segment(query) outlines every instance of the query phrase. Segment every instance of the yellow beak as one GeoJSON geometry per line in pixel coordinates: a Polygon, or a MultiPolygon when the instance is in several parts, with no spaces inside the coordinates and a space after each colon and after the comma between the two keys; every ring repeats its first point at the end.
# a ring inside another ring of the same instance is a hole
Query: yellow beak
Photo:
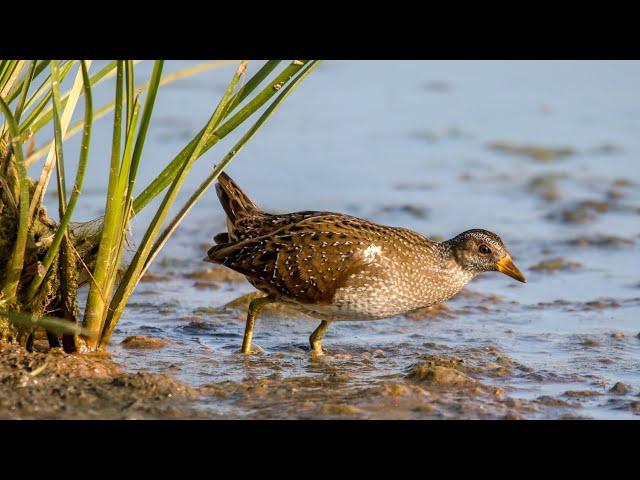
{"type": "Polygon", "coordinates": [[[524,283],[526,280],[523,274],[513,262],[510,256],[511,255],[507,255],[497,262],[496,265],[499,271],[519,281],[524,283]]]}

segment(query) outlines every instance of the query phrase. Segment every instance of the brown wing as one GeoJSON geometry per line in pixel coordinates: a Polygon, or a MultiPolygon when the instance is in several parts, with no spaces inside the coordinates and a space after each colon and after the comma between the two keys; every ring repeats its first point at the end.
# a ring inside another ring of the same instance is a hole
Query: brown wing
{"type": "Polygon", "coordinates": [[[274,232],[286,226],[295,224],[307,218],[331,214],[331,212],[311,211],[302,211],[298,212],[276,215],[263,212],[259,215],[245,216],[237,220],[235,226],[237,234],[239,239],[264,236],[274,232]]]}
{"type": "Polygon", "coordinates": [[[308,212],[298,212],[302,219],[265,235],[246,239],[230,245],[218,245],[209,250],[209,259],[242,273],[259,288],[268,292],[287,297],[302,303],[331,303],[336,290],[342,286],[351,275],[371,266],[371,261],[363,252],[378,240],[386,228],[346,215],[327,213],[307,216],[308,212]]]}

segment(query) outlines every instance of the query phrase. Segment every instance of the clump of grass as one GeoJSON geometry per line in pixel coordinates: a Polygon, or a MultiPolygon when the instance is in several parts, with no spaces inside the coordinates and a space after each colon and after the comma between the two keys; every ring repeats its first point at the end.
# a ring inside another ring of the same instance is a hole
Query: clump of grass
{"type": "Polygon", "coordinates": [[[287,97],[317,65],[317,61],[297,60],[283,67],[270,81],[266,79],[279,67],[280,61],[267,61],[251,78],[240,81],[246,75],[247,61],[239,62],[226,90],[207,123],[167,165],[161,173],[138,194],[136,181],[158,92],[163,85],[229,62],[206,62],[163,77],[164,61],[155,61],[149,80],[136,86],[135,61],[112,61],[91,75],[91,61],[10,61],[0,61],[0,106],[4,119],[0,140],[0,337],[29,345],[37,328],[46,329],[51,347],[63,346],[66,351],[93,351],[106,348],[130,296],[156,256],[197,201],[287,97]],[[91,222],[79,223],[71,221],[80,198],[87,164],[90,159],[93,123],[110,111],[114,111],[108,181],[103,216],[91,222]],[[268,103],[267,108],[203,181],[171,221],[166,224],[167,217],[190,170],[198,159],[228,134],[247,123],[252,115],[268,103]],[[127,242],[126,235],[131,219],[164,191],[164,195],[130,263],[122,268],[122,255],[127,242]],[[63,142],[81,131],[82,136],[79,160],[72,187],[68,190],[63,142]],[[57,185],[58,221],[51,220],[41,204],[54,171],[57,185]],[[115,77],[114,99],[96,109],[93,104],[93,89],[106,79],[115,77]],[[33,141],[45,126],[52,126],[53,138],[37,149],[33,141]],[[89,287],[82,318],[77,303],[77,291],[85,283],[89,287]],[[45,157],[38,180],[29,179],[26,169],[45,157]],[[71,125],[71,119],[82,97],[84,105],[84,118],[71,125]],[[70,91],[62,92],[59,85],[76,72],[70,91]]]}

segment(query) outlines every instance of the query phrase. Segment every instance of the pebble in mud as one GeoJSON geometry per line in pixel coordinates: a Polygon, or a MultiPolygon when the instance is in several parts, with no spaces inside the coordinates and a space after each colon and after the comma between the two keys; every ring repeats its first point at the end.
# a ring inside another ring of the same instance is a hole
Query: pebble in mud
{"type": "Polygon", "coordinates": [[[548,407],[575,407],[576,405],[560,399],[550,396],[544,395],[537,398],[536,402],[548,407]]]}
{"type": "Polygon", "coordinates": [[[573,261],[567,260],[561,257],[556,258],[544,260],[530,267],[530,270],[535,271],[551,272],[562,271],[573,271],[578,270],[583,267],[580,263],[573,261]]]}
{"type": "Polygon", "coordinates": [[[600,247],[604,248],[611,247],[617,247],[633,245],[635,243],[632,239],[611,235],[596,234],[598,235],[582,235],[568,241],[569,245],[581,247],[600,247]]]}
{"type": "Polygon", "coordinates": [[[336,416],[350,415],[350,416],[358,414],[363,413],[361,409],[347,404],[338,404],[328,405],[326,404],[321,407],[320,411],[320,415],[338,415],[336,416]]]}
{"type": "Polygon", "coordinates": [[[501,418],[504,420],[524,420],[524,417],[518,413],[516,412],[509,412],[503,417],[501,418]]]}
{"type": "Polygon", "coordinates": [[[432,413],[436,412],[436,408],[433,405],[429,404],[421,404],[413,408],[414,411],[422,413],[432,413]]]}
{"type": "Polygon", "coordinates": [[[197,289],[209,289],[216,290],[220,288],[220,284],[214,281],[198,281],[194,282],[193,287],[197,289]]]}
{"type": "Polygon", "coordinates": [[[621,395],[629,393],[630,389],[630,387],[622,382],[618,382],[608,391],[615,394],[619,394],[621,395]]]}
{"type": "Polygon", "coordinates": [[[601,200],[585,200],[564,208],[558,211],[552,212],[547,215],[548,219],[564,223],[573,224],[579,224],[589,222],[594,220],[597,218],[597,214],[606,213],[611,207],[610,202],[601,200]]]}
{"type": "Polygon", "coordinates": [[[403,316],[411,320],[426,320],[437,319],[454,318],[456,315],[456,311],[442,302],[433,306],[421,308],[407,313],[403,316]]]}
{"type": "MultiPolygon", "coordinates": [[[[616,300],[612,299],[599,299],[597,300],[589,301],[582,303],[581,309],[585,311],[592,310],[598,310],[612,308],[616,308],[620,307],[620,303],[616,300]]],[[[612,334],[612,337],[618,338],[619,332],[616,334],[612,334]]]]}
{"type": "MultiPolygon", "coordinates": [[[[557,299],[552,302],[540,302],[530,307],[536,309],[561,307],[566,311],[572,312],[579,311],[589,311],[619,308],[622,304],[637,304],[640,302],[640,298],[634,297],[635,298],[619,299],[605,298],[583,302],[572,302],[562,299],[557,299]]],[[[624,334],[620,332],[613,332],[611,335],[612,338],[624,338],[624,334]]]]}
{"type": "Polygon", "coordinates": [[[140,282],[158,282],[162,281],[162,282],[171,280],[171,277],[168,275],[164,275],[156,274],[149,272],[147,272],[141,277],[140,282]]]}
{"type": "Polygon", "coordinates": [[[219,267],[214,267],[210,268],[202,269],[181,275],[183,278],[195,280],[193,286],[198,289],[211,289],[216,290],[220,288],[221,284],[226,282],[231,283],[236,283],[245,281],[245,277],[237,272],[230,269],[219,267]]]}
{"type": "Polygon", "coordinates": [[[427,208],[418,205],[408,204],[404,204],[402,205],[384,205],[380,207],[376,213],[379,214],[406,214],[411,216],[417,219],[427,219],[429,212],[427,208]]]}
{"type": "Polygon", "coordinates": [[[564,395],[571,398],[583,398],[600,396],[601,394],[602,393],[596,391],[590,390],[578,390],[580,391],[572,390],[568,390],[564,392],[564,395]]]}
{"type": "Polygon", "coordinates": [[[242,282],[246,280],[244,275],[227,268],[219,267],[211,267],[213,268],[200,269],[183,275],[184,278],[189,279],[193,279],[201,281],[218,282],[242,282]]]}
{"type": "Polygon", "coordinates": [[[428,363],[414,365],[410,370],[408,374],[408,378],[425,382],[431,385],[452,386],[473,386],[477,382],[465,374],[452,368],[436,365],[431,365],[428,363]]]}
{"type": "Polygon", "coordinates": [[[544,200],[549,202],[559,200],[561,197],[560,190],[558,186],[558,182],[563,176],[555,174],[548,174],[534,177],[527,185],[527,190],[536,194],[544,200]]]}
{"type": "Polygon", "coordinates": [[[496,141],[489,143],[488,147],[493,150],[511,154],[525,156],[537,161],[548,162],[565,158],[574,154],[575,150],[570,147],[549,147],[537,145],[519,145],[503,141],[496,141]]]}
{"type": "Polygon", "coordinates": [[[599,339],[595,337],[589,336],[580,336],[578,340],[580,346],[588,348],[591,347],[597,347],[601,345],[601,343],[599,339]]]}
{"type": "Polygon", "coordinates": [[[161,338],[142,335],[136,335],[127,337],[120,343],[127,348],[142,349],[156,349],[163,348],[167,342],[161,338]]]}

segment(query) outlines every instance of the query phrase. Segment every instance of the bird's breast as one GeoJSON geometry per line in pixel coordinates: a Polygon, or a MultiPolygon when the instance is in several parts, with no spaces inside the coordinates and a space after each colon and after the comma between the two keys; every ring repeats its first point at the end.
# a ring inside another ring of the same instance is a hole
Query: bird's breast
{"type": "Polygon", "coordinates": [[[454,295],[473,277],[453,264],[434,258],[433,254],[415,249],[407,251],[389,250],[373,244],[363,251],[362,255],[368,258],[367,266],[360,271],[350,275],[343,286],[337,290],[328,309],[348,319],[373,319],[390,317],[442,302],[454,295]]]}

